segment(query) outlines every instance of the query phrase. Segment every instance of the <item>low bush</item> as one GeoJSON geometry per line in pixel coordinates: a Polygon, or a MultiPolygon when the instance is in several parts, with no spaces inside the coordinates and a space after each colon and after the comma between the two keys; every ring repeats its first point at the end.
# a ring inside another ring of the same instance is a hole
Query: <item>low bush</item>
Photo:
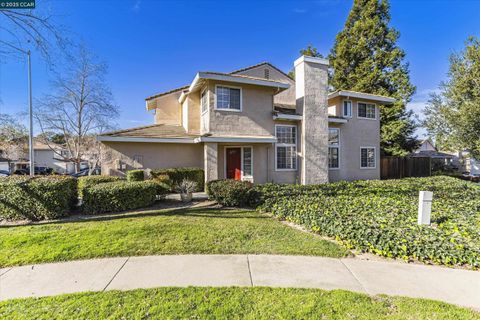
{"type": "Polygon", "coordinates": [[[150,180],[148,181],[139,181],[135,182],[121,181],[100,184],[88,187],[83,190],[83,211],[87,214],[92,214],[130,210],[149,206],[153,204],[160,192],[166,192],[167,187],[160,183],[150,180]]]}
{"type": "Polygon", "coordinates": [[[12,176],[4,178],[0,178],[0,218],[11,220],[25,219],[36,220],[53,219],[68,215],[73,209],[77,201],[77,183],[75,179],[67,176],[55,176],[43,176],[32,178],[24,176],[12,176]]]}
{"type": "Polygon", "coordinates": [[[207,191],[209,198],[224,206],[231,207],[239,207],[246,206],[250,204],[253,190],[253,185],[251,182],[226,179],[224,180],[214,180],[207,183],[207,191]]]}
{"type": "Polygon", "coordinates": [[[145,180],[144,175],[144,171],[142,170],[129,170],[131,171],[127,171],[126,178],[127,176],[127,181],[143,181],[145,180]]]}
{"type": "Polygon", "coordinates": [[[160,183],[162,183],[168,186],[169,188],[169,190],[172,190],[174,188],[173,184],[168,175],[158,175],[154,176],[152,175],[154,181],[156,181],[160,183]]]}
{"type": "Polygon", "coordinates": [[[81,199],[83,197],[83,193],[84,189],[93,186],[104,183],[121,181],[122,179],[119,177],[113,176],[93,175],[94,176],[89,176],[79,177],[78,180],[78,195],[81,199]]]}
{"type": "Polygon", "coordinates": [[[383,256],[448,265],[468,265],[474,268],[480,267],[480,227],[479,223],[480,201],[480,188],[474,184],[449,177],[432,177],[430,178],[413,178],[397,180],[341,182],[314,186],[282,185],[269,184],[255,187],[257,204],[260,210],[272,212],[277,217],[302,225],[311,230],[344,242],[349,247],[383,256]],[[431,226],[417,226],[418,193],[421,190],[434,191],[431,226]]]}
{"type": "Polygon", "coordinates": [[[169,184],[174,192],[174,187],[186,179],[187,180],[193,181],[197,183],[197,187],[196,191],[203,191],[205,187],[204,180],[204,170],[199,168],[188,168],[183,168],[158,169],[152,170],[152,175],[155,179],[160,176],[167,176],[171,182],[169,184]]]}

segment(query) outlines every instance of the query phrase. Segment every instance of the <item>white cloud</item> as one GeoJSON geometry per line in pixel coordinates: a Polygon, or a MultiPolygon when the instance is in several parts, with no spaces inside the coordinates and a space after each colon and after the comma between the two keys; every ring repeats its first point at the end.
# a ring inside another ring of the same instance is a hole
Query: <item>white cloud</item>
{"type": "Polygon", "coordinates": [[[132,9],[134,12],[138,12],[140,10],[141,0],[135,0],[134,4],[132,8],[132,9]]]}
{"type": "Polygon", "coordinates": [[[292,11],[295,13],[302,14],[307,12],[307,10],[305,9],[296,8],[292,11]]]}

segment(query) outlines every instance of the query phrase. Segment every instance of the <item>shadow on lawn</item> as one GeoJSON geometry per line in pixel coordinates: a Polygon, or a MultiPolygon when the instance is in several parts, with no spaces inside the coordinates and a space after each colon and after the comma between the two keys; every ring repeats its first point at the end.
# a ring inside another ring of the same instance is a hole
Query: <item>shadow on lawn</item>
{"type": "Polygon", "coordinates": [[[237,209],[204,207],[198,208],[184,208],[145,208],[132,211],[113,213],[98,215],[72,215],[58,220],[34,222],[18,225],[0,225],[0,228],[10,228],[22,226],[52,225],[59,224],[79,223],[97,221],[110,221],[123,219],[153,217],[163,216],[168,217],[191,217],[219,219],[268,219],[269,217],[265,215],[258,215],[252,216],[253,210],[238,208],[237,209]]]}

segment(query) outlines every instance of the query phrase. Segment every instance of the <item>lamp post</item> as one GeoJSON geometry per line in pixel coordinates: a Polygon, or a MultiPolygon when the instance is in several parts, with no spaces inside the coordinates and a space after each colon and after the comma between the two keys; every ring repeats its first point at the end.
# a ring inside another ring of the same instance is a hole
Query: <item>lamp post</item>
{"type": "Polygon", "coordinates": [[[31,65],[31,50],[26,51],[22,49],[12,45],[10,43],[0,40],[4,44],[18,51],[27,55],[28,65],[28,75],[29,107],[29,156],[30,176],[33,177],[34,175],[34,164],[33,133],[33,121],[32,98],[32,88],[31,65]]]}

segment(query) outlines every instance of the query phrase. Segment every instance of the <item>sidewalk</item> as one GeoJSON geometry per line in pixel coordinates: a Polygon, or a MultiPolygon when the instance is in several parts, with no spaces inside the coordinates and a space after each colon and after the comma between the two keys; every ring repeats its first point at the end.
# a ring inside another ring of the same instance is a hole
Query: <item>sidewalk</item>
{"type": "Polygon", "coordinates": [[[463,306],[480,309],[480,272],[422,265],[413,265],[397,262],[371,261],[352,258],[338,259],[318,257],[263,255],[172,255],[119,258],[111,258],[25,266],[0,269],[0,300],[24,297],[36,297],[86,291],[123,290],[169,286],[254,286],[291,287],[331,289],[342,289],[375,295],[380,294],[397,295],[438,300],[463,306]]]}

